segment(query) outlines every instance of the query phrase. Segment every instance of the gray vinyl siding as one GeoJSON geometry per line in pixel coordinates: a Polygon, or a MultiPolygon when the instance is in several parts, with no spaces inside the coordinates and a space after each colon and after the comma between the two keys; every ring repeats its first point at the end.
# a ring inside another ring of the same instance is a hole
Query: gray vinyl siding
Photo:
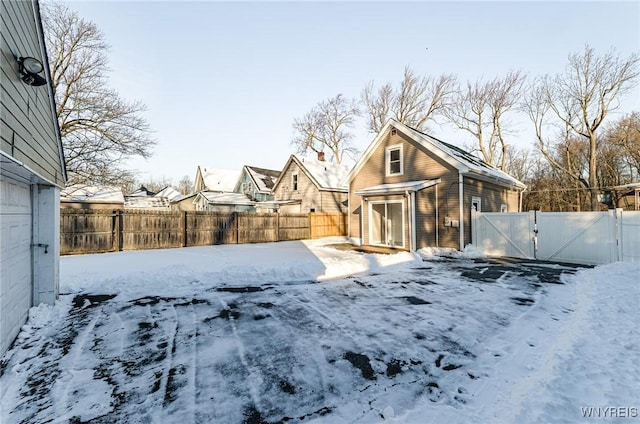
{"type": "Polygon", "coordinates": [[[265,201],[269,201],[274,199],[273,195],[265,193],[261,193],[253,180],[245,168],[243,168],[242,175],[240,182],[237,186],[235,191],[239,193],[247,194],[253,199],[259,202],[265,201]]]}
{"type": "Polygon", "coordinates": [[[47,86],[32,87],[22,82],[19,77],[16,57],[25,56],[35,57],[46,65],[45,59],[41,54],[41,48],[38,38],[32,3],[28,1],[1,1],[0,6],[0,16],[2,27],[0,43],[0,80],[2,84],[0,99],[0,150],[19,161],[50,182],[60,186],[64,186],[64,172],[57,138],[54,113],[51,109],[50,91],[47,86]]]}
{"type": "MultiPolygon", "coordinates": [[[[350,182],[349,202],[350,237],[360,238],[364,244],[368,244],[368,207],[365,201],[365,213],[361,222],[361,196],[354,194],[358,190],[377,185],[413,181],[441,179],[440,184],[416,192],[416,215],[415,219],[416,249],[433,246],[456,248],[460,248],[460,227],[444,226],[445,217],[460,221],[458,173],[457,169],[437,156],[414,142],[398,130],[396,135],[389,134],[382,141],[350,182]],[[403,175],[395,176],[386,176],[385,152],[387,147],[402,144],[403,175]],[[436,221],[436,196],[438,217],[436,221]]],[[[517,212],[519,199],[518,192],[498,185],[464,177],[463,221],[465,245],[471,242],[470,221],[472,196],[482,197],[482,211],[500,211],[501,204],[507,204],[509,212],[517,212]]],[[[405,247],[409,248],[408,239],[410,226],[405,225],[405,247]]]]}
{"type": "MultiPolygon", "coordinates": [[[[360,213],[361,197],[354,193],[360,189],[376,185],[412,181],[427,180],[441,178],[438,188],[440,246],[458,247],[458,228],[443,227],[444,218],[443,211],[446,206],[454,219],[458,219],[457,199],[458,193],[457,185],[458,177],[458,171],[453,167],[434,155],[430,154],[399,131],[394,135],[388,135],[380,144],[350,183],[350,236],[360,238],[360,213]],[[385,153],[387,146],[402,144],[403,162],[403,175],[395,176],[386,176],[385,161],[385,153]],[[447,190],[453,181],[454,186],[447,190]]],[[[435,245],[435,187],[416,192],[416,236],[417,248],[435,245]]],[[[366,236],[368,229],[368,222],[365,216],[363,228],[366,236]]],[[[405,232],[409,232],[409,226],[405,225],[405,232]]],[[[407,233],[406,247],[409,248],[407,233]]]]}

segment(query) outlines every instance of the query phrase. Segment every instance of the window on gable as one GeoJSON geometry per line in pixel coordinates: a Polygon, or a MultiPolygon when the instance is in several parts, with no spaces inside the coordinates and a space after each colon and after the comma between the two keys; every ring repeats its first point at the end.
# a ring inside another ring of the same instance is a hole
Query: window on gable
{"type": "Polygon", "coordinates": [[[402,145],[394,145],[386,148],[386,172],[387,176],[398,175],[403,175],[403,164],[402,145]]]}
{"type": "Polygon", "coordinates": [[[298,174],[296,173],[294,174],[292,174],[292,191],[298,191],[298,174]]]}

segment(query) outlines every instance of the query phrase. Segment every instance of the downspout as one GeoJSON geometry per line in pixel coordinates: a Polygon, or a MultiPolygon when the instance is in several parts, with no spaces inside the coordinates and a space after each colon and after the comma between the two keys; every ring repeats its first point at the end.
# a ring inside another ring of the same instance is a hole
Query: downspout
{"type": "Polygon", "coordinates": [[[522,212],[523,194],[524,190],[520,190],[519,193],[519,205],[518,212],[522,212]]]}
{"type": "Polygon", "coordinates": [[[347,237],[349,241],[351,238],[351,216],[350,203],[351,187],[350,183],[348,188],[347,207],[347,237]]]}
{"type": "MultiPolygon", "coordinates": [[[[409,194],[409,190],[405,190],[404,194],[407,198],[407,212],[409,215],[409,220],[408,224],[409,230],[409,252],[413,252],[413,212],[412,208],[413,204],[411,201],[411,195],[409,194]]],[[[401,236],[404,237],[404,234],[401,236]]]]}
{"type": "Polygon", "coordinates": [[[364,245],[364,215],[365,211],[364,206],[364,196],[361,196],[361,203],[360,224],[360,244],[358,245],[364,245]]]}
{"type": "Polygon", "coordinates": [[[417,250],[417,238],[416,215],[416,202],[415,198],[417,192],[413,191],[410,194],[411,201],[412,207],[412,226],[413,232],[412,230],[411,236],[412,246],[413,246],[411,251],[413,252],[417,250]]]}
{"type": "Polygon", "coordinates": [[[436,246],[438,249],[439,245],[439,222],[438,201],[438,186],[436,183],[435,188],[435,202],[436,206],[435,215],[435,228],[436,246]]]}
{"type": "Polygon", "coordinates": [[[464,250],[464,216],[463,209],[464,211],[463,204],[463,176],[461,172],[459,172],[458,184],[459,188],[459,237],[460,251],[464,250]]]}

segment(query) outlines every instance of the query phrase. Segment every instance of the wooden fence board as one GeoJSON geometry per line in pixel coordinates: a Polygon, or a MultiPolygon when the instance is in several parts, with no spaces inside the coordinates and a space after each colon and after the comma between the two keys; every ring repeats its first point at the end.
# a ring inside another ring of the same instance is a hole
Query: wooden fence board
{"type": "Polygon", "coordinates": [[[227,213],[205,212],[182,212],[139,210],[120,210],[116,211],[61,209],[61,254],[92,253],[126,250],[153,249],[223,244],[271,242],[315,238],[338,235],[346,235],[346,215],[337,213],[286,214],[270,213],[227,213]]]}

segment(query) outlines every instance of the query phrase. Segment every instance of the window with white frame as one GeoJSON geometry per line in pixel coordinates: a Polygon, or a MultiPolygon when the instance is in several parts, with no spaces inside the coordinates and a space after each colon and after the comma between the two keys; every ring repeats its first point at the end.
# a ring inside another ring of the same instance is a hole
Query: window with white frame
{"type": "Polygon", "coordinates": [[[292,173],[292,191],[298,191],[298,173],[294,173],[293,175],[292,173]]]}
{"type": "Polygon", "coordinates": [[[481,198],[479,197],[474,197],[476,196],[472,197],[471,208],[477,212],[481,212],[481,198]]]}
{"type": "Polygon", "coordinates": [[[501,204],[500,208],[500,212],[502,213],[506,213],[508,212],[508,208],[507,204],[501,204]]]}
{"type": "Polygon", "coordinates": [[[386,149],[386,175],[388,176],[403,175],[403,147],[401,143],[397,145],[389,146],[386,149]]]}

